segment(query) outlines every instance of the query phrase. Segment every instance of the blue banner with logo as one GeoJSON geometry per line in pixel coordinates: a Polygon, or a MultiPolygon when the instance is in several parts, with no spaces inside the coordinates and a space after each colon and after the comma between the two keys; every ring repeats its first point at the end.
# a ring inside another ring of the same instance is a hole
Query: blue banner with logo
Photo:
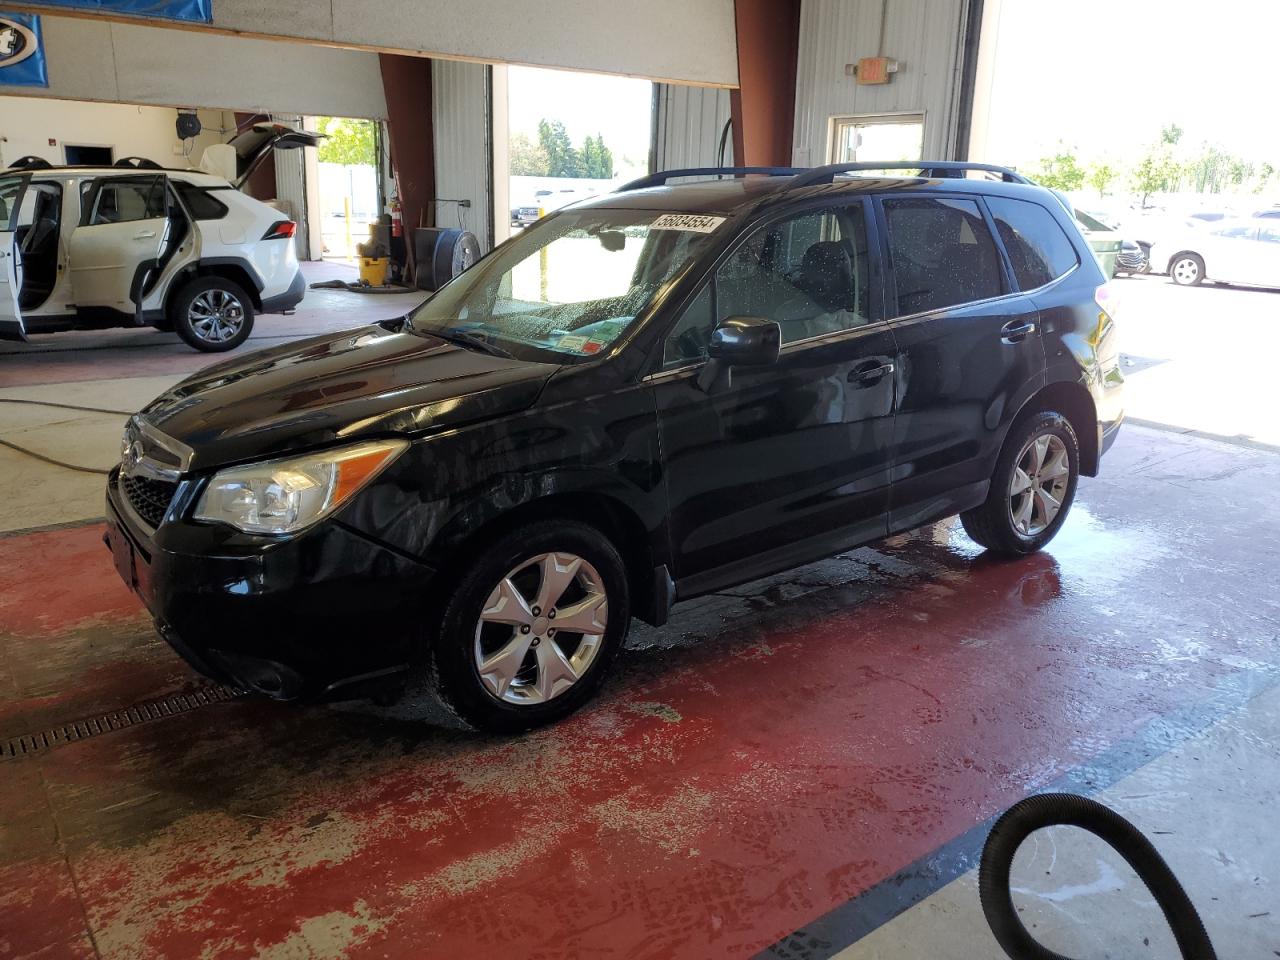
{"type": "Polygon", "coordinates": [[[212,21],[212,0],[31,0],[31,5],[40,7],[81,9],[128,17],[153,18],[207,23],[212,21]]]}
{"type": "Polygon", "coordinates": [[[0,11],[0,85],[48,87],[48,75],[39,16],[29,14],[0,11]]]}

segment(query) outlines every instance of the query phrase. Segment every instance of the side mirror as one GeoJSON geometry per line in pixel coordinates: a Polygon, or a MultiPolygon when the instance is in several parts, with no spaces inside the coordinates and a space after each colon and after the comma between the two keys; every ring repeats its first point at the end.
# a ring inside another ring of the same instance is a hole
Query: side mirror
{"type": "Polygon", "coordinates": [[[735,316],[722,321],[712,332],[708,348],[708,357],[732,366],[756,366],[772,364],[778,360],[781,341],[780,325],[775,321],[755,317],[735,316]]]}
{"type": "Polygon", "coordinates": [[[731,368],[743,366],[763,366],[773,364],[778,360],[781,342],[780,325],[775,321],[754,317],[736,316],[725,319],[712,331],[707,350],[709,361],[704,366],[697,380],[698,387],[705,392],[711,392],[723,381],[727,384],[731,377],[731,368]]]}

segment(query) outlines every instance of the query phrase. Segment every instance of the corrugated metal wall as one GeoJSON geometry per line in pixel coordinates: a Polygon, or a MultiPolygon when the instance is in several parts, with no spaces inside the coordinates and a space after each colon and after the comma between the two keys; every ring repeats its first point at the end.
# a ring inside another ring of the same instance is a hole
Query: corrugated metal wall
{"type": "MultiPolygon", "coordinates": [[[[725,89],[662,84],[655,84],[653,167],[655,171],[717,165],[720,140],[725,124],[730,119],[730,93],[725,89]]],[[[726,142],[724,165],[733,165],[732,134],[726,142]]]]}
{"type": "Polygon", "coordinates": [[[814,166],[828,161],[830,124],[833,117],[865,114],[917,112],[925,114],[924,153],[930,159],[951,159],[954,155],[965,13],[968,4],[962,0],[802,0],[798,59],[793,163],[814,166]],[[855,78],[845,75],[845,65],[880,54],[900,61],[900,69],[885,86],[857,86],[855,78]],[[878,51],[882,9],[885,13],[883,51],[878,51]]]}
{"type": "MultiPolygon", "coordinates": [[[[309,235],[310,221],[306,187],[304,153],[307,148],[274,151],[272,156],[276,177],[276,199],[287,202],[290,216],[299,224],[294,240],[299,260],[310,260],[309,235]]],[[[275,122],[301,129],[303,125],[301,116],[272,114],[271,119],[275,122]]]]}
{"type": "Polygon", "coordinates": [[[436,225],[444,227],[461,227],[475,234],[484,253],[492,247],[491,180],[492,176],[490,102],[487,66],[475,63],[437,60],[433,62],[432,89],[437,197],[454,200],[466,199],[472,202],[468,209],[453,203],[436,203],[436,225]]]}

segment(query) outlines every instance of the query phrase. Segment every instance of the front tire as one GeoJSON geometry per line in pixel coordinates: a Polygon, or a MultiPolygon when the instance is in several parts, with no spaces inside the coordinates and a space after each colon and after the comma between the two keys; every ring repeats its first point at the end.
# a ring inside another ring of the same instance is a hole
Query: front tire
{"type": "Polygon", "coordinates": [[[1204,282],[1205,276],[1205,267],[1203,259],[1194,253],[1180,253],[1171,261],[1169,268],[1169,274],[1175,284],[1187,286],[1197,286],[1204,282]]]}
{"type": "Polygon", "coordinates": [[[562,719],[582,706],[597,692],[626,635],[630,619],[628,583],[624,562],[615,547],[594,528],[574,521],[545,520],[517,529],[486,548],[448,593],[431,645],[428,673],[439,699],[467,724],[492,733],[515,733],[562,719]]]}
{"type": "Polygon", "coordinates": [[[997,462],[988,498],[981,506],[961,514],[961,522],[966,532],[975,542],[994,552],[1011,556],[1025,555],[1039,550],[1054,537],[1065,521],[1073,501],[1079,475],[1079,448],[1076,436],[1068,420],[1057,412],[1045,411],[1018,422],[1011,429],[997,462]]]}
{"type": "Polygon", "coordinates": [[[173,328],[184,342],[200,352],[223,352],[231,350],[243,343],[249,336],[254,324],[254,310],[251,298],[238,284],[222,277],[209,276],[193,279],[177,293],[171,305],[170,316],[173,328]]]}

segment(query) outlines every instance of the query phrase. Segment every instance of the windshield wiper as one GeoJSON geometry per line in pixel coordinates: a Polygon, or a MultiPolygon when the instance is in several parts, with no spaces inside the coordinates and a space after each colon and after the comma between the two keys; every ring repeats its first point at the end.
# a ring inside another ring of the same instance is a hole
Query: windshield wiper
{"type": "Polygon", "coordinates": [[[463,346],[476,349],[484,353],[506,359],[513,359],[513,355],[507,350],[489,342],[483,336],[469,331],[453,329],[434,329],[415,331],[463,346]]]}

